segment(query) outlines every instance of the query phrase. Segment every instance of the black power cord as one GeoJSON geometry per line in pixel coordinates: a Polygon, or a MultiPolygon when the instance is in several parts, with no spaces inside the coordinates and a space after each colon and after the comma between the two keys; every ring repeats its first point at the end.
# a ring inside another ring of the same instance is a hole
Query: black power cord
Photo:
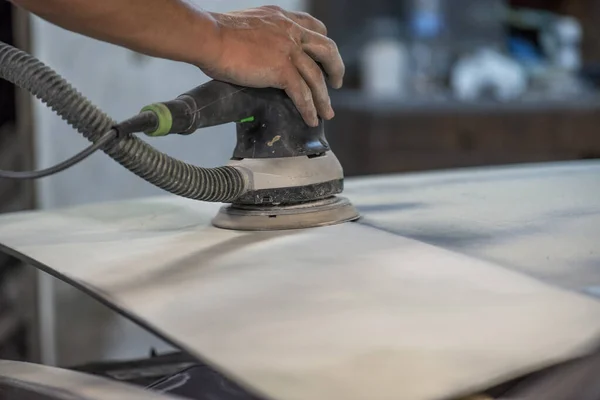
{"type": "Polygon", "coordinates": [[[154,128],[157,123],[157,116],[152,112],[142,112],[120,123],[100,136],[94,143],[74,156],[54,166],[38,171],[6,171],[0,170],[0,179],[31,180],[47,177],[63,171],[75,165],[84,160],[99,150],[103,149],[105,145],[117,138],[122,138],[133,133],[140,132],[149,129],[154,128]]]}
{"type": "Polygon", "coordinates": [[[38,171],[8,171],[0,170],[0,178],[6,179],[27,180],[37,179],[56,174],[65,170],[84,160],[93,154],[118,136],[118,133],[116,129],[111,129],[100,137],[98,140],[88,147],[74,156],[54,166],[38,171]]]}
{"type": "MultiPolygon", "coordinates": [[[[225,203],[232,202],[241,196],[247,190],[247,182],[242,172],[234,167],[228,166],[213,168],[203,168],[180,161],[157,150],[144,141],[129,133],[152,131],[159,121],[154,113],[147,114],[141,113],[141,117],[135,119],[132,128],[123,130],[117,125],[118,137],[100,149],[117,162],[139,177],[160,188],[174,194],[196,200],[225,203]]],[[[26,90],[45,104],[91,142],[95,143],[108,131],[115,127],[116,122],[83,96],[62,77],[39,60],[29,54],[0,41],[0,77],[26,90]]]]}

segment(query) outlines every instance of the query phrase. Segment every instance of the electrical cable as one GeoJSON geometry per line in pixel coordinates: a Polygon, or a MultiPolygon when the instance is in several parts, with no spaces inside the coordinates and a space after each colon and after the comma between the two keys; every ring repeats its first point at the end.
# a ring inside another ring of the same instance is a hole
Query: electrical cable
{"type": "Polygon", "coordinates": [[[56,165],[42,170],[34,171],[10,171],[0,170],[0,178],[7,179],[28,180],[37,179],[53,175],[63,171],[77,164],[90,156],[109,142],[117,137],[117,132],[115,129],[111,129],[99,138],[97,141],[74,156],[56,165]]]}
{"type": "MultiPolygon", "coordinates": [[[[159,151],[134,135],[130,135],[120,129],[116,122],[77,91],[66,80],[35,57],[0,41],[0,77],[26,90],[44,103],[88,140],[95,143],[105,133],[115,126],[119,133],[117,138],[104,146],[101,150],[128,170],[150,183],[173,194],[196,200],[227,203],[235,200],[245,193],[248,183],[242,172],[235,167],[227,166],[212,168],[203,168],[177,160],[159,151]]],[[[141,118],[149,124],[154,121],[147,115],[141,118]]],[[[137,121],[134,128],[139,129],[137,121]]]]}

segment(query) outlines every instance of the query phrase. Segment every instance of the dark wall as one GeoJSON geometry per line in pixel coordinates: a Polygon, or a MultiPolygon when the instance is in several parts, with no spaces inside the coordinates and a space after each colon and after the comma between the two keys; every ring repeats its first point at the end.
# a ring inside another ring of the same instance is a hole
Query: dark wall
{"type": "MultiPolygon", "coordinates": [[[[4,80],[0,80],[0,126],[9,122],[14,122],[16,118],[15,95],[15,91],[13,85],[4,80]]],[[[0,1],[0,41],[10,44],[14,44],[12,17],[12,5],[7,1],[0,1]]]]}
{"type": "MultiPolygon", "coordinates": [[[[17,260],[0,252],[0,324],[3,328],[0,332],[0,359],[27,360],[29,351],[27,345],[29,330],[29,326],[23,315],[20,298],[21,283],[24,275],[24,268],[17,260]]],[[[14,85],[0,78],[0,169],[29,169],[28,161],[30,150],[25,135],[32,134],[18,128],[17,94],[14,85]]],[[[12,211],[30,208],[32,201],[27,200],[27,193],[31,193],[32,182],[0,180],[0,212],[12,211]]],[[[17,41],[14,34],[15,28],[13,8],[10,2],[0,0],[0,41],[12,45],[17,41]]]]}
{"type": "Polygon", "coordinates": [[[400,19],[403,15],[404,1],[376,0],[312,0],[311,13],[325,22],[329,31],[329,36],[342,45],[351,37],[352,33],[356,34],[360,34],[359,28],[363,26],[364,22],[370,18],[381,14],[396,16],[400,19]]]}

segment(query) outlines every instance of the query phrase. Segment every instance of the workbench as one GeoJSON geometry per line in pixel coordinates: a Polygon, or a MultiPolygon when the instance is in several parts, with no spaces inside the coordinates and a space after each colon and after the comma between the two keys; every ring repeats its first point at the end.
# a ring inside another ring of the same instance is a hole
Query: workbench
{"type": "Polygon", "coordinates": [[[336,112],[336,118],[326,123],[328,140],[345,169],[346,176],[355,176],[507,164],[590,159],[600,159],[600,99],[594,97],[568,100],[544,101],[520,101],[501,103],[488,101],[461,103],[453,101],[432,101],[370,100],[361,93],[347,90],[332,93],[332,103],[336,112]]]}
{"type": "Polygon", "coordinates": [[[594,351],[600,337],[600,302],[596,296],[600,280],[598,257],[600,232],[600,163],[592,161],[373,177],[349,180],[346,193],[363,213],[362,221],[307,230],[275,232],[242,232],[219,230],[209,225],[219,206],[170,196],[94,205],[63,210],[12,214],[0,217],[0,246],[9,253],[67,281],[189,353],[205,361],[261,397],[290,400],[345,398],[356,400],[402,398],[426,400],[465,395],[594,351]]]}

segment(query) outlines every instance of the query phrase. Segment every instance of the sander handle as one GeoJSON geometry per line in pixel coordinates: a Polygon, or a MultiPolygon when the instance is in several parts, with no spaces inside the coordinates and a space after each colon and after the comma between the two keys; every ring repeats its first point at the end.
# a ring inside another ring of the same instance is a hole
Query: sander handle
{"type": "Polygon", "coordinates": [[[237,144],[232,159],[259,158],[272,158],[321,155],[330,150],[324,131],[323,121],[316,127],[308,126],[292,101],[283,90],[269,88],[261,89],[244,87],[220,81],[213,80],[191,90],[170,101],[152,104],[143,108],[142,112],[153,111],[157,116],[159,121],[152,131],[144,132],[150,136],[164,136],[170,134],[189,135],[202,128],[231,123],[237,123],[237,144]]]}

